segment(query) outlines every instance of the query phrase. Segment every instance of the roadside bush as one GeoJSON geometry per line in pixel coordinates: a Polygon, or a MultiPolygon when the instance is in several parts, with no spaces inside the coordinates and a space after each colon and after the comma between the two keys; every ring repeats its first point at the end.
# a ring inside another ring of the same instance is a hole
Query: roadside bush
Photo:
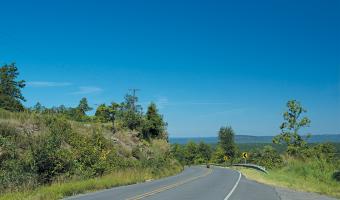
{"type": "Polygon", "coordinates": [[[340,171],[337,171],[333,173],[332,178],[337,181],[340,182],[340,171]]]}
{"type": "Polygon", "coordinates": [[[250,159],[250,161],[261,166],[263,166],[267,168],[268,169],[270,169],[282,167],[283,163],[283,159],[282,158],[272,146],[266,145],[268,146],[264,146],[264,148],[260,150],[257,150],[251,154],[250,159]]]}
{"type": "Polygon", "coordinates": [[[30,164],[24,160],[24,157],[19,156],[17,152],[15,152],[14,145],[8,141],[5,142],[8,144],[3,145],[5,141],[4,141],[3,137],[0,141],[0,150],[2,154],[0,165],[0,191],[10,190],[13,189],[18,190],[23,187],[30,188],[37,184],[36,178],[30,164]]]}
{"type": "Polygon", "coordinates": [[[49,129],[49,133],[45,136],[40,137],[37,143],[33,153],[34,159],[34,164],[39,178],[39,182],[44,183],[50,183],[53,179],[53,178],[69,171],[70,171],[72,164],[71,152],[69,148],[66,148],[66,144],[67,138],[71,131],[70,125],[64,120],[59,119],[55,118],[46,118],[46,124],[49,129]]]}
{"type": "Polygon", "coordinates": [[[183,165],[186,165],[186,159],[184,153],[184,148],[183,146],[178,144],[175,144],[171,146],[171,155],[183,165]]]}
{"type": "Polygon", "coordinates": [[[198,153],[198,148],[197,144],[191,141],[185,146],[184,154],[185,152],[186,163],[189,165],[191,165],[195,163],[195,159],[198,153]]]}
{"type": "Polygon", "coordinates": [[[225,162],[224,159],[225,154],[223,148],[218,145],[215,150],[212,156],[211,161],[211,162],[215,163],[220,164],[225,162]]]}
{"type": "MultiPolygon", "coordinates": [[[[144,171],[145,174],[150,174],[150,177],[159,177],[172,174],[179,171],[180,164],[174,161],[170,155],[170,145],[163,139],[142,140],[136,137],[131,136],[130,132],[122,134],[120,138],[115,137],[113,141],[110,129],[102,124],[95,124],[70,121],[63,115],[48,114],[20,113],[13,113],[6,111],[0,110],[0,193],[6,193],[16,191],[31,191],[35,188],[47,184],[62,183],[67,181],[74,180],[82,181],[106,175],[119,170],[144,171]],[[125,147],[128,151],[132,151],[134,158],[129,154],[122,154],[116,151],[116,147],[125,147]]],[[[124,182],[124,180],[118,180],[118,182],[124,182]]]]}
{"type": "Polygon", "coordinates": [[[0,123],[0,191],[2,191],[14,189],[18,190],[23,186],[27,187],[31,187],[36,184],[36,178],[32,169],[29,159],[30,157],[23,152],[23,153],[19,151],[21,144],[22,139],[19,135],[17,130],[7,124],[0,123]]]}
{"type": "Polygon", "coordinates": [[[115,167],[118,163],[117,158],[118,157],[112,143],[108,140],[100,133],[94,132],[93,134],[87,137],[74,133],[72,134],[72,138],[70,138],[70,143],[73,148],[72,148],[74,164],[74,173],[78,176],[82,176],[86,178],[94,177],[103,175],[105,172],[109,171],[115,167]]]}
{"type": "Polygon", "coordinates": [[[319,144],[303,149],[300,154],[299,158],[306,159],[314,158],[319,159],[324,159],[328,162],[335,162],[336,160],[336,156],[335,158],[336,153],[336,149],[334,145],[330,143],[322,143],[324,144],[319,144]]]}

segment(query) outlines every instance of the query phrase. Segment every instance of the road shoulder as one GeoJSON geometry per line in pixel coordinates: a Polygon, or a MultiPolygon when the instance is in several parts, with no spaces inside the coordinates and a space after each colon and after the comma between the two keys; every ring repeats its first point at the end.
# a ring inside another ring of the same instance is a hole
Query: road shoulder
{"type": "Polygon", "coordinates": [[[293,190],[295,189],[288,188],[273,184],[270,181],[269,183],[264,180],[259,176],[249,176],[249,173],[244,173],[248,171],[242,169],[236,168],[236,170],[240,171],[245,178],[252,181],[257,182],[257,183],[270,186],[274,188],[278,196],[281,200],[337,200],[337,198],[324,195],[312,192],[308,192],[293,190]]]}
{"type": "Polygon", "coordinates": [[[292,190],[286,188],[274,187],[277,193],[281,200],[336,200],[336,198],[332,198],[327,196],[321,195],[320,195],[316,193],[300,192],[292,190]]]}

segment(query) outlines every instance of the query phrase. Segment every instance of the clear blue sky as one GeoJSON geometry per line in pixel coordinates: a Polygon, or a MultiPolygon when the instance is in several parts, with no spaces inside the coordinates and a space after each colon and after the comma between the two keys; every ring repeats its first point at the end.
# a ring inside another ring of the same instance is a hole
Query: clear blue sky
{"type": "Polygon", "coordinates": [[[140,101],[145,105],[151,101],[156,101],[169,124],[170,136],[214,136],[221,125],[231,125],[238,134],[273,135],[278,133],[286,101],[290,99],[298,99],[307,109],[313,124],[306,131],[316,134],[340,133],[340,0],[298,1],[294,0],[248,1],[126,1],[18,1],[12,0],[0,2],[0,64],[9,63],[15,61],[21,72],[20,77],[29,83],[23,91],[27,101],[24,105],[31,106],[38,101],[47,106],[63,104],[74,107],[82,96],[87,97],[92,105],[114,101],[120,102],[129,88],[139,88],[140,101]]]}

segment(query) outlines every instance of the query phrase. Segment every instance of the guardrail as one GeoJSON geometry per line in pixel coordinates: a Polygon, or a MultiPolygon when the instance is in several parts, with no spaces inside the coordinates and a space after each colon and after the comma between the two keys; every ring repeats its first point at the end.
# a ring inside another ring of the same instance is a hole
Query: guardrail
{"type": "Polygon", "coordinates": [[[267,173],[269,172],[265,169],[266,168],[258,165],[252,164],[234,164],[231,166],[235,166],[244,167],[251,168],[261,171],[265,173],[267,173]]]}

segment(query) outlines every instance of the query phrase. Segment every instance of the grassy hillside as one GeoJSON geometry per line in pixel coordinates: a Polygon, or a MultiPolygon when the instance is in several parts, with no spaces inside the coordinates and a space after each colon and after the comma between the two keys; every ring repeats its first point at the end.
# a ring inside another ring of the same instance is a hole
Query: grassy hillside
{"type": "Polygon", "coordinates": [[[242,172],[247,178],[253,179],[259,182],[271,185],[290,188],[295,190],[309,192],[314,192],[335,197],[340,198],[340,183],[332,178],[334,171],[339,170],[340,163],[336,164],[330,163],[323,159],[316,159],[302,160],[290,158],[284,158],[285,162],[282,168],[278,168],[270,169],[268,174],[265,174],[252,169],[236,168],[242,172]]]}
{"type": "Polygon", "coordinates": [[[51,114],[37,114],[29,112],[14,113],[0,109],[0,190],[2,194],[0,199],[56,199],[70,195],[120,185],[134,183],[170,175],[177,173],[182,169],[181,165],[175,160],[168,156],[170,152],[170,146],[165,139],[153,139],[145,140],[138,137],[140,132],[122,128],[112,133],[112,125],[98,122],[77,122],[66,119],[62,116],[51,114]]]}

